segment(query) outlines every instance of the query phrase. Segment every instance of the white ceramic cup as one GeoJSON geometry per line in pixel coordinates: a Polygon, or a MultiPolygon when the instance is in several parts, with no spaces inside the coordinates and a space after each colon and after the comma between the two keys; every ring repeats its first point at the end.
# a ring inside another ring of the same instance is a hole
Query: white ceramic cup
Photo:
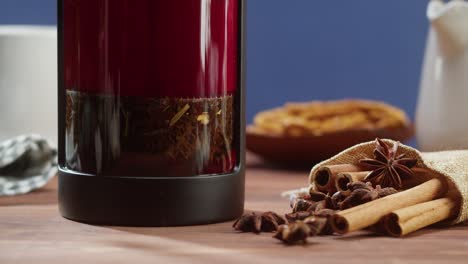
{"type": "Polygon", "coordinates": [[[21,26],[9,25],[0,27],[0,141],[22,134],[32,133],[41,135],[49,139],[56,144],[57,140],[57,34],[56,27],[46,26],[21,26]]]}

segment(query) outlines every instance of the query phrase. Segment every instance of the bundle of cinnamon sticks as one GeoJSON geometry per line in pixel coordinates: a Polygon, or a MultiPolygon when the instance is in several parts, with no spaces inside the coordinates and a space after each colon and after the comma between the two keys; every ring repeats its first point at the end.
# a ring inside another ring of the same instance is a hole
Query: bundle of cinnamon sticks
{"type": "Polygon", "coordinates": [[[309,236],[328,235],[335,233],[344,234],[365,229],[392,236],[401,237],[423,228],[445,220],[452,220],[459,216],[462,197],[455,184],[451,185],[444,174],[438,174],[436,169],[432,170],[426,168],[421,156],[411,152],[407,147],[399,149],[400,143],[376,138],[373,150],[366,142],[366,148],[351,148],[349,153],[344,152],[337,156],[321,163],[312,168],[310,178],[313,183],[310,188],[297,190],[287,193],[290,197],[292,212],[283,217],[272,212],[244,214],[233,226],[238,231],[244,232],[277,231],[273,237],[287,244],[306,243],[309,236]],[[343,163],[348,161],[354,164],[343,163]]]}
{"type": "MultiPolygon", "coordinates": [[[[448,192],[448,182],[443,178],[438,177],[428,170],[420,168],[410,168],[414,174],[411,178],[402,180],[401,191],[351,208],[336,212],[331,219],[331,226],[336,233],[343,234],[375,226],[383,227],[385,233],[393,236],[400,237],[438,222],[452,218],[456,215],[460,198],[452,192],[448,192]]],[[[332,194],[338,191],[347,194],[350,183],[364,181],[372,171],[367,171],[363,166],[350,164],[340,164],[320,167],[313,176],[315,191],[332,194]]]]}

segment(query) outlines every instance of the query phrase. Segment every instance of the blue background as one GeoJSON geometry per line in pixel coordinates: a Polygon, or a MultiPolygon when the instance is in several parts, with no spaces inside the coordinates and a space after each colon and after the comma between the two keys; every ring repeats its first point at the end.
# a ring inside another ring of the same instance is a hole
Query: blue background
{"type": "MultiPolygon", "coordinates": [[[[413,117],[418,90],[420,71],[428,25],[425,16],[427,0],[339,0],[331,1],[309,0],[248,0],[248,27],[247,32],[248,42],[248,82],[247,116],[249,121],[257,111],[282,104],[286,101],[300,101],[330,99],[349,97],[359,97],[383,100],[401,107],[413,117]]],[[[56,24],[56,0],[0,0],[0,24],[56,24]]]]}

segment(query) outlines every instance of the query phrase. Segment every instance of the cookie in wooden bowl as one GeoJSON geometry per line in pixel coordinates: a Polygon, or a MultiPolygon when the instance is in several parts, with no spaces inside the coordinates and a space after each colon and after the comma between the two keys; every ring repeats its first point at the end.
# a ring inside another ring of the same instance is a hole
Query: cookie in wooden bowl
{"type": "Polygon", "coordinates": [[[247,149],[273,162],[294,166],[299,165],[311,166],[315,163],[328,158],[347,148],[359,143],[372,140],[376,138],[387,138],[402,141],[409,139],[413,134],[413,127],[406,113],[400,109],[382,102],[366,100],[348,99],[349,100],[326,101],[316,101],[305,103],[287,103],[282,107],[260,112],[255,116],[253,125],[247,127],[247,149]]]}

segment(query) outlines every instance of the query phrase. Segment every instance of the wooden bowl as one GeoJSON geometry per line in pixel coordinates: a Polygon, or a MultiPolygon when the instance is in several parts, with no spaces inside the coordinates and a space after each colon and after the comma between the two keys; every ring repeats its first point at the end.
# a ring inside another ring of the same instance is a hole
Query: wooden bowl
{"type": "Polygon", "coordinates": [[[246,136],[247,149],[252,152],[277,165],[292,167],[311,167],[315,164],[331,157],[352,146],[360,143],[374,140],[376,138],[386,138],[401,141],[409,140],[414,134],[414,130],[412,126],[398,128],[377,130],[356,130],[339,132],[315,136],[307,136],[299,137],[272,135],[267,135],[262,133],[256,132],[252,126],[248,126],[246,136]]]}

